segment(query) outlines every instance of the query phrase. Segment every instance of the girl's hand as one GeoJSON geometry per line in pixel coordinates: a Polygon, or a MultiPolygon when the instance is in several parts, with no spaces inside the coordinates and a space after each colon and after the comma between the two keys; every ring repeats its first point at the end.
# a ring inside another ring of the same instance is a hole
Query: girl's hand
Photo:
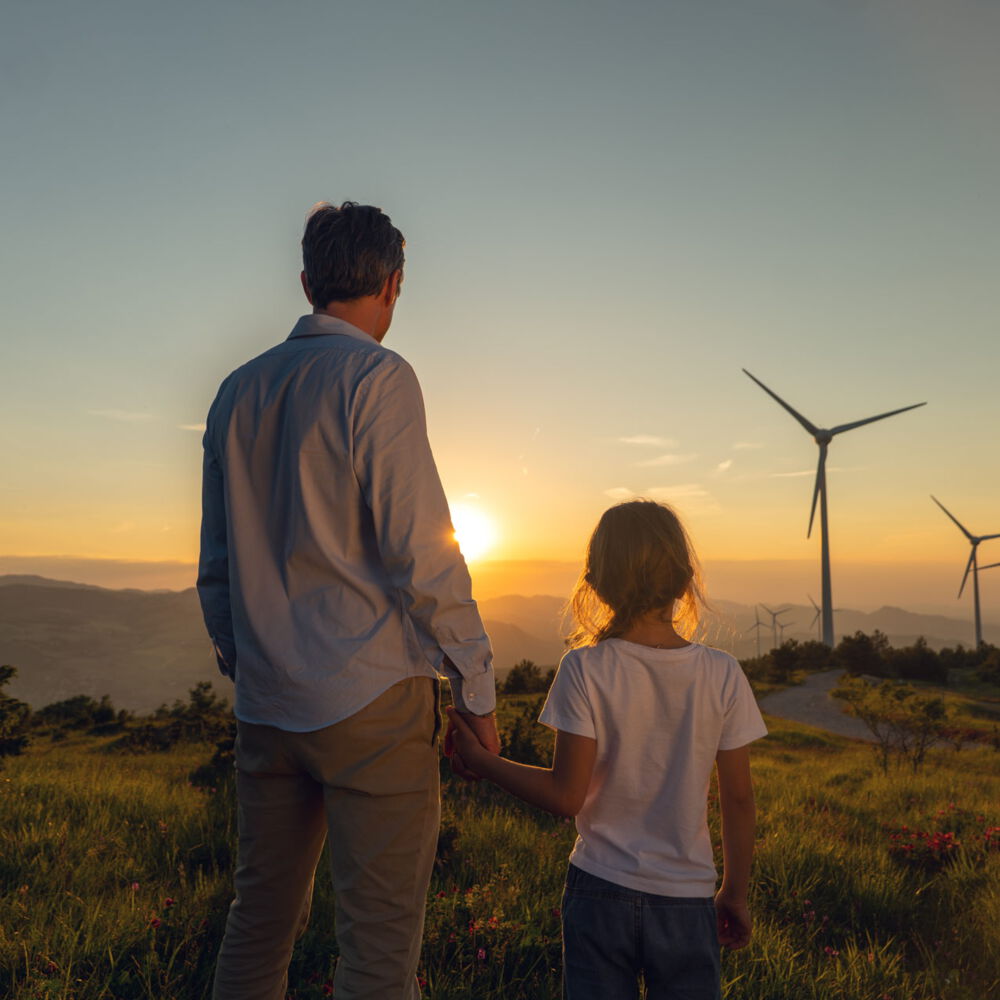
{"type": "Polygon", "coordinates": [[[462,716],[455,708],[448,706],[446,710],[449,721],[448,732],[446,738],[446,753],[449,747],[458,755],[461,761],[473,772],[478,772],[477,762],[482,762],[485,757],[492,756],[491,752],[484,747],[475,733],[462,716]]]}
{"type": "Polygon", "coordinates": [[[749,944],[752,933],[752,922],[746,900],[728,896],[721,890],[715,898],[718,937],[720,945],[731,950],[737,950],[749,944]]]}

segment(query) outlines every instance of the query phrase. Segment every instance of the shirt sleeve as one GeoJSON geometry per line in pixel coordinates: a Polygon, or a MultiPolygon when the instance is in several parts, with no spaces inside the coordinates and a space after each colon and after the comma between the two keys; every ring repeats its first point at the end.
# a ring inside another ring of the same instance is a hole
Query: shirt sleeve
{"type": "Polygon", "coordinates": [[[538,720],[552,729],[596,739],[596,728],[590,699],[588,695],[579,657],[571,650],[562,659],[538,720]]]}
{"type": "Polygon", "coordinates": [[[748,680],[738,662],[733,660],[726,690],[726,708],[719,743],[719,750],[737,749],[767,735],[767,730],[748,680]]]}
{"type": "Polygon", "coordinates": [[[236,667],[236,655],[230,599],[227,527],[223,477],[221,467],[211,445],[210,432],[206,430],[203,445],[202,515],[199,566],[197,589],[207,629],[214,646],[219,669],[225,675],[235,679],[236,667]]]}
{"type": "Polygon", "coordinates": [[[356,403],[353,440],[355,473],[372,514],[380,557],[394,587],[398,590],[431,664],[450,680],[456,707],[480,716],[496,708],[491,646],[471,592],[471,578],[454,536],[449,510],[427,437],[424,405],[417,378],[408,364],[390,351],[363,383],[356,403]]]}

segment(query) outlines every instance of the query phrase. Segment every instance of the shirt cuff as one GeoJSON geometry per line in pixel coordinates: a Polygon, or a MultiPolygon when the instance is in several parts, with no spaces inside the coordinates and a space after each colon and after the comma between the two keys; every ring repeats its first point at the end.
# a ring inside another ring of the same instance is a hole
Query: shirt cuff
{"type": "Polygon", "coordinates": [[[494,672],[490,664],[480,673],[471,678],[466,677],[450,678],[453,703],[458,711],[481,716],[487,715],[495,710],[496,704],[494,672]]]}

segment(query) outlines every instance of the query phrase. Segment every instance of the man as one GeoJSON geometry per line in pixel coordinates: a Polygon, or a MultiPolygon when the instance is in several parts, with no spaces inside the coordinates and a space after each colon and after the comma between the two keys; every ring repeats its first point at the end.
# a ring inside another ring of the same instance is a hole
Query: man
{"type": "MultiPolygon", "coordinates": [[[[291,948],[308,921],[313,877],[325,838],[329,835],[340,957],[334,982],[338,1000],[410,1000],[419,996],[416,979],[425,903],[439,825],[437,676],[449,677],[454,700],[486,746],[498,752],[491,654],[426,435],[423,406],[417,379],[403,358],[380,346],[392,320],[403,277],[403,237],[379,209],[347,202],[314,208],[304,233],[302,285],[314,312],[299,319],[288,339],[236,370],[222,384],[208,416],[204,445],[203,514],[198,591],[221,671],[235,679],[236,752],[239,841],[235,891],[216,968],[214,1000],[284,1000],[291,948]]],[[[455,757],[453,768],[471,778],[455,757]]]]}

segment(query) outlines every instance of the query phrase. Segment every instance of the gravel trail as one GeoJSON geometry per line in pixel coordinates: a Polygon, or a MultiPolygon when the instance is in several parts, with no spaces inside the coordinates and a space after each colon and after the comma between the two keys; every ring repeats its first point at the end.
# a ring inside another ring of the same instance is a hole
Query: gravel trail
{"type": "Polygon", "coordinates": [[[829,693],[837,684],[844,672],[840,669],[809,674],[804,683],[762,697],[759,702],[761,710],[778,717],[814,726],[839,735],[872,742],[871,732],[860,720],[844,713],[839,702],[831,697],[829,693]]]}

